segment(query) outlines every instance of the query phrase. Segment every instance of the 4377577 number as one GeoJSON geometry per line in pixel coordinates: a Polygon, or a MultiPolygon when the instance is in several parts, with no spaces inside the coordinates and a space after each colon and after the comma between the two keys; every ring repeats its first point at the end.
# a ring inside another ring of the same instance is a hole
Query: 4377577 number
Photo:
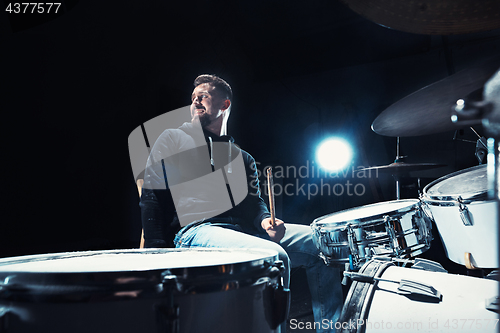
{"type": "Polygon", "coordinates": [[[6,8],[6,12],[18,14],[19,12],[24,14],[29,13],[35,14],[33,13],[40,13],[38,14],[47,13],[45,14],[53,13],[57,13],[62,3],[9,3],[6,8]]]}

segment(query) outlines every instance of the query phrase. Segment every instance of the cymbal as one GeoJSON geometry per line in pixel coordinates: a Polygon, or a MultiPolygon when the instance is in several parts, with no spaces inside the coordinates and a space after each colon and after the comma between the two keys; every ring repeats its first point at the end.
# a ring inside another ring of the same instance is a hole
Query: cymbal
{"type": "Polygon", "coordinates": [[[350,9],[371,21],[388,28],[411,33],[433,35],[445,35],[462,34],[492,30],[500,27],[500,0],[444,0],[422,1],[376,0],[342,0],[350,9]]]}
{"type": "Polygon", "coordinates": [[[365,168],[356,171],[369,171],[373,170],[374,171],[386,173],[390,173],[393,175],[401,175],[409,173],[409,172],[426,170],[430,169],[443,167],[447,165],[443,164],[429,163],[414,163],[396,162],[388,165],[371,167],[365,168]]]}
{"type": "Polygon", "coordinates": [[[407,96],[393,104],[383,111],[372,123],[372,130],[378,134],[386,136],[402,137],[426,135],[459,129],[465,126],[454,124],[451,120],[452,107],[456,105],[456,101],[483,87],[488,80],[500,67],[500,55],[478,65],[465,69],[421,89],[407,96]]]}

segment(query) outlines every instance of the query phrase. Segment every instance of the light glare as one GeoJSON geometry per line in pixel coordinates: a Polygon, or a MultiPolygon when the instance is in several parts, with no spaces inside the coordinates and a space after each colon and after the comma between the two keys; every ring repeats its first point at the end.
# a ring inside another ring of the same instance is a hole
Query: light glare
{"type": "Polygon", "coordinates": [[[340,170],[344,168],[350,164],[352,157],[352,150],[349,144],[345,140],[337,138],[328,139],[321,143],[317,150],[316,157],[321,167],[327,170],[331,171],[335,171],[340,170]]]}

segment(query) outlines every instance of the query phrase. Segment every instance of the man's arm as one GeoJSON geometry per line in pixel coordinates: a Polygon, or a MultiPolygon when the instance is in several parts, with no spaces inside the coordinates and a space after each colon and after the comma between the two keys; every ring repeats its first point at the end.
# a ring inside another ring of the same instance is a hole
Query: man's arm
{"type": "Polygon", "coordinates": [[[171,155],[172,141],[168,131],[164,131],[155,143],[148,160],[145,172],[144,183],[140,202],[142,223],[146,248],[157,247],[174,247],[173,241],[175,234],[179,228],[177,219],[175,219],[176,225],[173,223],[176,212],[166,177],[166,172],[163,159],[171,155]]]}
{"type": "Polygon", "coordinates": [[[178,227],[172,224],[174,220],[175,212],[170,193],[168,190],[161,190],[143,189],[140,203],[141,211],[141,217],[144,234],[146,248],[159,247],[159,248],[170,247],[174,247],[173,239],[178,227]]]}

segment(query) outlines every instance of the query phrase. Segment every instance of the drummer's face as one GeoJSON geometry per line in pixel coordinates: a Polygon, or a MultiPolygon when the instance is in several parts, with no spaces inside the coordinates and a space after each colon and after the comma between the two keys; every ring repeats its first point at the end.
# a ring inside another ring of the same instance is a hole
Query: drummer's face
{"type": "Polygon", "coordinates": [[[221,116],[227,107],[226,105],[229,100],[223,99],[216,89],[207,82],[196,87],[193,91],[191,98],[192,103],[190,107],[192,122],[198,120],[199,120],[203,128],[219,121],[223,121],[221,116]]]}

